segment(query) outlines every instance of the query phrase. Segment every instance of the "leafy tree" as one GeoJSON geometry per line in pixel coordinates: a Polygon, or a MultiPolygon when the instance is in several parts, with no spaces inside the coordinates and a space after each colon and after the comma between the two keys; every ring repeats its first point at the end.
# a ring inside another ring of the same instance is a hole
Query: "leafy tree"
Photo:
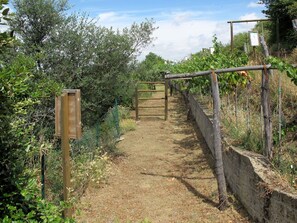
{"type": "Polygon", "coordinates": [[[40,98],[48,95],[50,87],[46,85],[36,85],[32,79],[32,74],[36,68],[35,61],[20,53],[10,64],[1,63],[0,76],[0,97],[1,101],[0,118],[1,116],[0,129],[1,133],[0,138],[0,147],[1,151],[0,164],[0,214],[0,219],[4,222],[8,222],[27,219],[41,221],[44,212],[55,214],[58,219],[60,214],[58,210],[49,210],[46,202],[40,200],[37,195],[37,184],[32,181],[34,175],[28,171],[28,161],[38,153],[38,143],[33,133],[34,125],[37,120],[32,119],[35,113],[34,106],[40,102],[40,98]]]}
{"type": "MultiPolygon", "coordinates": [[[[34,53],[40,69],[51,79],[63,84],[67,88],[80,88],[82,91],[82,102],[83,122],[88,125],[93,123],[104,114],[113,103],[116,97],[120,97],[124,103],[129,103],[131,96],[132,78],[131,74],[134,67],[136,57],[144,47],[151,43],[152,39],[151,35],[154,30],[153,22],[149,20],[139,24],[132,24],[131,27],[120,30],[116,30],[98,26],[98,21],[91,20],[87,15],[75,15],[67,16],[63,14],[67,7],[67,0],[42,0],[34,1],[14,0],[14,5],[16,9],[16,15],[12,22],[16,32],[20,35],[23,43],[24,52],[34,53]]],[[[54,102],[50,101],[41,104],[39,110],[47,111],[47,120],[53,119],[53,114],[50,108],[54,102]]],[[[42,79],[45,77],[35,76],[36,79],[42,79]]]]}
{"type": "Polygon", "coordinates": [[[103,27],[98,27],[95,21],[90,20],[87,16],[72,15],[60,26],[56,28],[46,45],[43,57],[43,67],[46,73],[55,80],[62,83],[68,88],[80,88],[82,92],[82,104],[83,120],[84,124],[91,125],[103,115],[114,102],[115,98],[121,98],[123,103],[128,103],[131,97],[133,86],[133,82],[131,74],[134,67],[136,57],[143,47],[149,44],[152,40],[151,35],[154,29],[152,21],[146,21],[140,24],[133,24],[130,28],[126,28],[121,31],[103,27]]]}
{"type": "Polygon", "coordinates": [[[135,75],[137,79],[144,81],[159,81],[163,79],[164,79],[163,74],[168,68],[169,61],[166,61],[161,57],[151,52],[145,57],[145,60],[139,63],[136,70],[135,71],[135,75]]]}
{"type": "MultiPolygon", "coordinates": [[[[0,47],[1,51],[0,52],[3,53],[3,51],[5,48],[5,46],[8,46],[12,44],[14,40],[13,36],[13,32],[9,32],[5,31],[7,32],[1,32],[0,35],[0,47]]],[[[9,13],[9,8],[5,7],[8,3],[8,0],[0,0],[0,12],[1,10],[0,19],[0,23],[5,24],[6,24],[9,19],[10,19],[8,15],[9,13]]]]}
{"type": "Polygon", "coordinates": [[[12,3],[15,9],[15,15],[13,19],[10,24],[13,30],[19,34],[24,45],[22,46],[26,47],[26,51],[30,53],[35,52],[40,50],[39,48],[43,46],[44,42],[49,38],[50,34],[54,28],[63,22],[64,18],[64,13],[68,7],[67,0],[13,0],[12,3]]]}
{"type": "Polygon", "coordinates": [[[293,29],[292,20],[297,18],[297,2],[294,0],[266,0],[262,1],[265,3],[267,9],[263,11],[272,21],[271,26],[270,24],[271,35],[269,39],[269,44],[274,44],[275,48],[277,44],[277,25],[279,28],[279,38],[281,46],[286,50],[291,50],[297,46],[297,36],[293,29]],[[279,20],[279,25],[277,24],[279,20]]]}

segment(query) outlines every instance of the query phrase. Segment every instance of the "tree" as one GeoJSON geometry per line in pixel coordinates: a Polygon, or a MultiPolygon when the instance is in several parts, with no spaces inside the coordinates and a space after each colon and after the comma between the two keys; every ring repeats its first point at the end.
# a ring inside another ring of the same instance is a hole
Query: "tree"
{"type": "Polygon", "coordinates": [[[270,26],[271,34],[268,42],[270,45],[274,45],[274,48],[277,48],[278,34],[279,36],[279,40],[282,48],[286,50],[291,50],[297,46],[297,36],[293,29],[292,20],[297,18],[297,2],[294,0],[266,0],[262,1],[265,3],[267,9],[263,11],[268,17],[273,20],[270,26]]]}
{"type": "Polygon", "coordinates": [[[63,83],[66,88],[80,88],[82,92],[82,104],[83,120],[84,124],[91,125],[105,114],[109,107],[113,105],[115,99],[120,98],[122,102],[128,103],[132,96],[133,82],[131,74],[134,67],[136,57],[141,51],[146,46],[152,41],[151,35],[154,30],[153,22],[148,20],[139,24],[133,24],[130,28],[126,28],[120,31],[98,26],[97,21],[93,21],[88,17],[84,15],[72,15],[66,19],[63,23],[53,31],[50,38],[44,46],[44,53],[42,61],[42,65],[45,72],[56,81],[63,83]]]}
{"type": "Polygon", "coordinates": [[[151,52],[147,55],[146,54],[145,60],[139,63],[136,70],[135,71],[135,75],[137,79],[144,81],[159,81],[163,79],[164,79],[163,74],[168,68],[169,61],[166,61],[161,57],[151,52]]]}
{"type": "Polygon", "coordinates": [[[15,32],[17,32],[23,42],[27,52],[31,53],[36,51],[38,52],[48,38],[49,38],[50,34],[54,28],[63,22],[64,18],[63,13],[67,10],[68,6],[67,0],[13,0],[13,5],[15,9],[15,15],[13,19],[10,23],[10,25],[15,32]]]}

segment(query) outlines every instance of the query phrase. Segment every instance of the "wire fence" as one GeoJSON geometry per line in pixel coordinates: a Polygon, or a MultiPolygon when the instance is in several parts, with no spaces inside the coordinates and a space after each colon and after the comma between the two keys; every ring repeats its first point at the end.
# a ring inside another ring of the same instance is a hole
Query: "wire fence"
{"type": "MultiPolygon", "coordinates": [[[[71,193],[73,199],[78,199],[84,192],[90,183],[97,184],[106,179],[106,169],[108,166],[108,155],[112,153],[116,153],[116,142],[120,139],[121,133],[120,121],[121,116],[125,116],[128,111],[121,109],[121,112],[116,98],[114,104],[103,117],[93,127],[86,127],[83,129],[82,138],[79,140],[71,140],[70,144],[71,146],[71,193]]],[[[58,203],[63,199],[63,186],[62,153],[60,145],[58,141],[56,148],[49,149],[46,155],[45,187],[45,199],[58,203]]]]}

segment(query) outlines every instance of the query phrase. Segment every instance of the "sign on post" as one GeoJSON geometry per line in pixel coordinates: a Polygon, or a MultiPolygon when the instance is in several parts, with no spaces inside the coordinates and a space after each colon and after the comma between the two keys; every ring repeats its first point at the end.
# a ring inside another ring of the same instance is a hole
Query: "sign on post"
{"type": "MultiPolygon", "coordinates": [[[[63,89],[63,94],[67,94],[68,96],[68,124],[69,122],[68,130],[69,138],[74,139],[80,139],[82,134],[81,133],[81,96],[80,89],[65,89],[64,91],[63,89]]],[[[55,135],[59,137],[61,136],[61,96],[57,96],[55,99],[55,135]]]]}
{"type": "Polygon", "coordinates": [[[259,38],[258,33],[254,32],[250,32],[250,38],[251,46],[259,46],[260,45],[259,42],[259,38]]]}
{"type": "MultiPolygon", "coordinates": [[[[55,135],[61,137],[62,156],[63,176],[63,193],[64,201],[67,202],[69,201],[71,188],[71,179],[70,154],[70,150],[69,139],[81,139],[81,110],[80,101],[81,103],[80,90],[78,89],[66,89],[61,96],[55,98],[55,135]]],[[[65,208],[63,214],[65,218],[70,218],[72,215],[72,208],[65,208]]]]}

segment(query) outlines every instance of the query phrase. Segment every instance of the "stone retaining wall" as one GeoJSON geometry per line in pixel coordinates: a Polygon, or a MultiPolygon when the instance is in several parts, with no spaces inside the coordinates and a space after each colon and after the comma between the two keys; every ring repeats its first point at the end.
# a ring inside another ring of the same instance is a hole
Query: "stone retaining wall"
{"type": "MultiPolygon", "coordinates": [[[[250,215],[256,222],[289,223],[297,223],[297,195],[292,194],[285,192],[278,188],[271,188],[271,183],[280,176],[271,170],[269,163],[264,156],[251,152],[239,149],[229,145],[224,138],[223,140],[223,157],[225,176],[229,186],[235,195],[241,202],[250,215]]],[[[211,117],[205,113],[202,107],[195,99],[193,95],[182,92],[187,102],[193,116],[208,146],[214,155],[213,140],[213,127],[211,117]]]]}

